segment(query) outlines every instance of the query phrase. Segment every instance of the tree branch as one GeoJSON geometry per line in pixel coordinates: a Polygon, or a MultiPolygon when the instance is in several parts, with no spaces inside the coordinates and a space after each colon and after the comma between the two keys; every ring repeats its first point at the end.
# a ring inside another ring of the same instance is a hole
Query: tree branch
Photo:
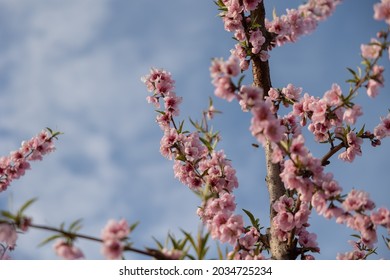
{"type": "MultiPolygon", "coordinates": [[[[285,188],[280,176],[280,165],[272,163],[272,147],[270,142],[268,141],[265,148],[266,166],[267,172],[266,181],[270,199],[270,219],[271,223],[270,230],[270,247],[273,260],[274,259],[289,259],[293,257],[288,247],[286,242],[280,242],[276,237],[276,230],[273,225],[272,221],[276,214],[276,212],[272,207],[273,203],[283,195],[285,194],[285,188]]],[[[252,55],[252,60],[253,82],[255,86],[261,87],[264,91],[265,97],[272,86],[271,84],[270,70],[268,61],[263,62],[258,55],[252,55]]],[[[256,23],[260,25],[260,30],[267,39],[268,36],[268,32],[265,28],[265,12],[263,0],[256,10],[252,11],[251,16],[252,20],[256,20],[256,23]]],[[[269,42],[267,42],[261,47],[266,50],[269,42]]]]}
{"type": "MultiPolygon", "coordinates": [[[[41,225],[32,224],[28,227],[32,228],[44,230],[59,233],[65,236],[69,236],[71,238],[80,238],[92,241],[103,243],[103,240],[101,239],[86,235],[77,233],[70,232],[52,227],[41,225]]],[[[148,256],[161,260],[168,259],[166,256],[157,250],[151,249],[142,250],[140,249],[134,248],[128,245],[124,246],[124,251],[128,251],[148,256]]]]}

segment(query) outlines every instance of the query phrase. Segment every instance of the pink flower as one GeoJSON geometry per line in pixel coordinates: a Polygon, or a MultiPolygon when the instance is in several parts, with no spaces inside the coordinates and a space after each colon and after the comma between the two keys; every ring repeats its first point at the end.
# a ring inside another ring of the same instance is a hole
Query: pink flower
{"type": "Polygon", "coordinates": [[[231,77],[235,77],[239,74],[241,69],[240,70],[239,60],[236,56],[232,55],[231,55],[227,61],[222,64],[222,70],[226,76],[231,77]]]}
{"type": "Polygon", "coordinates": [[[175,155],[176,157],[177,150],[174,149],[174,145],[178,143],[182,140],[182,134],[179,135],[176,130],[177,129],[171,128],[164,130],[164,135],[161,140],[160,143],[160,151],[163,156],[167,158],[172,159],[175,155]]]}
{"type": "Polygon", "coordinates": [[[104,240],[101,252],[103,256],[107,258],[107,259],[114,260],[121,259],[124,247],[123,243],[116,239],[109,239],[105,241],[104,240]]]}
{"type": "Polygon", "coordinates": [[[362,57],[366,59],[374,59],[378,58],[379,54],[380,54],[381,48],[380,42],[375,39],[372,39],[370,44],[368,45],[362,44],[361,47],[362,57]]]}
{"type": "Polygon", "coordinates": [[[299,99],[300,95],[302,92],[302,88],[298,87],[296,87],[292,84],[288,84],[287,87],[283,88],[282,91],[282,92],[285,96],[287,98],[294,101],[299,99]]]}
{"type": "Polygon", "coordinates": [[[258,5],[258,4],[262,2],[262,0],[243,0],[244,9],[249,12],[250,11],[255,10],[258,5]]]}
{"type": "Polygon", "coordinates": [[[62,258],[68,260],[75,260],[84,259],[84,255],[82,251],[71,243],[67,242],[63,240],[58,240],[54,245],[54,249],[57,255],[62,258]]]}
{"type": "Polygon", "coordinates": [[[168,113],[173,116],[178,116],[179,114],[179,110],[178,106],[182,101],[182,97],[177,97],[175,93],[173,92],[169,92],[167,93],[166,93],[163,99],[164,99],[165,107],[165,112],[168,113]]]}
{"type": "Polygon", "coordinates": [[[119,221],[114,220],[110,219],[107,223],[105,227],[103,228],[102,233],[102,240],[115,239],[121,240],[126,239],[130,232],[130,229],[128,224],[126,220],[122,219],[119,221]]]}
{"type": "Polygon", "coordinates": [[[361,145],[363,141],[360,137],[357,137],[355,132],[352,131],[347,134],[347,144],[348,146],[345,152],[339,154],[339,158],[345,161],[352,162],[355,158],[356,155],[361,156],[362,154],[361,149],[361,145]]]}
{"type": "Polygon", "coordinates": [[[383,75],[384,70],[383,66],[374,65],[373,68],[371,78],[368,82],[367,85],[367,92],[368,96],[373,98],[375,97],[379,94],[379,90],[382,86],[383,87],[384,80],[383,75]]]}
{"type": "Polygon", "coordinates": [[[166,248],[163,248],[161,251],[161,252],[166,258],[167,259],[174,260],[178,260],[182,258],[183,254],[183,252],[179,250],[175,249],[172,249],[170,250],[166,248]]]}
{"type": "Polygon", "coordinates": [[[369,194],[363,191],[360,191],[353,189],[348,194],[344,202],[343,201],[343,206],[346,211],[357,211],[372,210],[375,206],[374,202],[373,201],[369,199],[369,194]]]}
{"type": "Polygon", "coordinates": [[[362,109],[360,105],[355,104],[352,108],[347,108],[344,113],[343,116],[343,120],[349,124],[355,124],[356,121],[359,116],[363,115],[362,109]]]}
{"type": "Polygon", "coordinates": [[[319,251],[318,244],[316,240],[317,239],[317,235],[314,233],[309,233],[309,232],[305,230],[301,230],[299,234],[299,237],[298,241],[301,246],[305,248],[314,248],[318,253],[319,251]]]}
{"type": "Polygon", "coordinates": [[[329,106],[336,106],[340,105],[342,101],[341,96],[342,96],[342,92],[340,86],[337,84],[333,84],[331,90],[329,90],[324,94],[324,98],[326,102],[329,106]]]}
{"type": "Polygon", "coordinates": [[[388,136],[390,136],[390,112],[386,117],[382,117],[381,119],[381,123],[377,126],[375,127],[374,132],[375,137],[379,138],[377,139],[382,139],[388,136]]]}
{"type": "Polygon", "coordinates": [[[249,231],[245,233],[245,235],[239,239],[239,242],[240,246],[241,246],[247,250],[250,250],[254,248],[251,248],[255,245],[258,240],[260,236],[260,234],[258,230],[254,227],[251,227],[249,231]]]}
{"type": "Polygon", "coordinates": [[[258,87],[252,86],[242,86],[240,89],[239,95],[238,100],[239,98],[239,104],[241,105],[241,109],[245,112],[249,111],[251,108],[257,105],[257,103],[261,102],[261,101],[263,97],[263,89],[258,87]]]}
{"type": "Polygon", "coordinates": [[[390,1],[388,0],[382,0],[381,3],[376,3],[374,6],[374,18],[377,20],[385,20],[387,24],[390,24],[390,1]]]}
{"type": "Polygon", "coordinates": [[[16,245],[16,241],[18,237],[17,234],[16,230],[15,225],[8,223],[0,223],[0,243],[5,243],[8,248],[12,250],[13,249],[14,249],[16,245]]]}
{"type": "Polygon", "coordinates": [[[214,94],[218,97],[225,99],[229,102],[230,102],[236,97],[235,93],[235,89],[229,77],[225,76],[220,76],[222,77],[217,77],[213,79],[213,84],[215,88],[214,94]]]}
{"type": "Polygon", "coordinates": [[[123,241],[126,239],[130,232],[129,226],[126,220],[123,219],[119,221],[113,220],[109,220],[106,225],[103,229],[101,234],[103,242],[102,250],[102,254],[108,259],[119,259],[122,255],[124,247],[123,241]]]}
{"type": "Polygon", "coordinates": [[[253,54],[256,54],[260,52],[262,46],[265,42],[265,38],[260,30],[261,29],[257,29],[251,33],[250,36],[249,42],[251,43],[252,47],[253,48],[251,50],[253,54]]]}
{"type": "Polygon", "coordinates": [[[220,231],[220,235],[219,240],[224,243],[226,242],[232,245],[236,243],[240,236],[244,231],[244,225],[243,221],[242,216],[238,215],[234,215],[230,216],[226,223],[221,225],[219,231],[220,231]]]}
{"type": "Polygon", "coordinates": [[[147,87],[147,88],[150,92],[155,91],[155,94],[163,95],[173,90],[174,88],[174,81],[172,78],[170,73],[162,69],[159,69],[153,68],[150,70],[150,74],[145,76],[141,78],[141,80],[147,87]]]}
{"type": "Polygon", "coordinates": [[[372,212],[371,215],[371,219],[374,224],[381,225],[387,228],[390,233],[390,212],[388,209],[384,208],[379,208],[376,212],[372,212]]]}
{"type": "Polygon", "coordinates": [[[294,205],[294,201],[293,198],[289,197],[285,196],[287,195],[282,195],[277,201],[276,200],[272,206],[275,211],[277,212],[281,212],[290,210],[290,211],[292,210],[294,205]]]}
{"type": "Polygon", "coordinates": [[[289,212],[284,211],[282,212],[278,212],[276,216],[274,217],[273,222],[276,227],[281,230],[285,232],[291,231],[295,226],[295,223],[293,214],[289,212]]]}

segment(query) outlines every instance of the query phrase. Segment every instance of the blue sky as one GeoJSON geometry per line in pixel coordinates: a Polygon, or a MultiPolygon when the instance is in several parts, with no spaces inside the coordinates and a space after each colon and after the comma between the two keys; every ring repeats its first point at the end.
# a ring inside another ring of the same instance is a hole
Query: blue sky
{"type": "MultiPolygon", "coordinates": [[[[199,201],[188,189],[173,178],[172,164],[159,154],[161,131],[154,121],[155,115],[152,107],[146,103],[147,93],[140,79],[153,66],[165,68],[171,72],[176,80],[176,93],[184,97],[181,119],[198,119],[213,92],[208,69],[212,57],[227,57],[234,44],[229,33],[225,32],[213,1],[91,0],[33,0],[0,0],[0,154],[5,155],[18,148],[21,141],[30,138],[46,126],[64,132],[57,144],[57,151],[40,162],[33,163],[31,171],[0,195],[0,207],[14,209],[32,197],[40,198],[29,211],[36,223],[58,226],[63,221],[69,223],[79,218],[84,218],[83,233],[98,236],[109,218],[125,218],[131,222],[142,222],[131,236],[138,247],[153,245],[152,235],[162,241],[168,231],[177,234],[180,228],[196,232],[199,222],[196,212],[199,201]]],[[[346,93],[348,86],[344,81],[349,78],[346,67],[355,68],[360,62],[360,44],[368,42],[386,24],[373,20],[372,6],[376,1],[358,1],[346,0],[329,20],[321,23],[315,34],[301,38],[298,43],[286,45],[271,52],[270,64],[273,85],[280,88],[291,82],[313,95],[320,96],[335,82],[340,84],[346,93]]],[[[268,197],[264,181],[265,172],[263,154],[250,145],[255,142],[249,132],[250,115],[241,112],[236,102],[228,103],[214,98],[215,106],[224,112],[214,122],[215,129],[219,130],[223,139],[219,147],[224,149],[237,171],[240,187],[235,193],[239,209],[244,208],[252,211],[268,227],[268,197]]],[[[390,207],[389,140],[385,139],[381,147],[374,149],[368,144],[364,145],[363,156],[350,165],[334,159],[328,170],[333,172],[345,191],[354,188],[368,190],[377,205],[390,207]]],[[[318,259],[334,259],[337,253],[351,250],[347,242],[352,231],[312,214],[310,230],[317,232],[321,253],[318,259]]],[[[37,244],[49,234],[45,232],[31,230],[26,236],[20,236],[17,249],[11,254],[14,259],[56,259],[51,247],[36,248],[37,244]]],[[[389,87],[385,87],[374,101],[362,91],[357,100],[363,105],[364,115],[357,126],[365,124],[372,129],[390,106],[389,87]]],[[[268,16],[274,7],[279,14],[299,5],[301,1],[279,1],[266,1],[268,16]]],[[[87,258],[100,259],[100,245],[89,242],[78,242],[87,258]]],[[[308,136],[307,140],[314,155],[321,156],[327,148],[314,146],[308,136]]],[[[379,257],[390,258],[389,251],[379,250],[379,257]]],[[[387,69],[390,63],[385,59],[381,62],[387,69]]],[[[385,79],[389,82],[390,76],[386,70],[385,79]]],[[[130,254],[126,258],[141,258],[130,254]]]]}

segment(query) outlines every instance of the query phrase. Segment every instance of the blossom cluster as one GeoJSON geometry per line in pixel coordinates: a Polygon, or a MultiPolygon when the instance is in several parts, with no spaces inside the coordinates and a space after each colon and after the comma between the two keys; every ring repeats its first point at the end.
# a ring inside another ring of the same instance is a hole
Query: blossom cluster
{"type": "MultiPolygon", "coordinates": [[[[17,234],[15,225],[11,223],[0,223],[0,242],[0,246],[5,246],[4,249],[6,248],[7,249],[12,250],[14,249],[16,245],[16,241],[18,237],[17,234]],[[1,244],[3,244],[5,245],[1,245],[1,244]]],[[[4,255],[6,250],[3,251],[4,255]]],[[[0,256],[0,260],[1,258],[3,256],[0,256]]]]}
{"type": "Polygon", "coordinates": [[[257,55],[262,61],[266,61],[269,57],[267,49],[265,45],[266,39],[260,27],[253,24],[251,17],[247,14],[255,10],[262,0],[246,0],[242,1],[236,0],[220,0],[222,1],[216,2],[222,11],[219,15],[223,20],[225,30],[234,33],[234,37],[238,42],[235,47],[231,52],[240,62],[240,69],[247,70],[249,66],[249,60],[247,56],[253,56],[257,55]]]}
{"type": "Polygon", "coordinates": [[[381,0],[381,2],[374,5],[374,18],[377,20],[384,20],[389,26],[390,24],[390,1],[388,0],[381,0]]]}
{"type": "Polygon", "coordinates": [[[41,160],[43,156],[55,150],[53,138],[53,134],[46,130],[42,130],[39,134],[27,141],[23,141],[20,148],[18,150],[11,152],[9,156],[0,157],[0,192],[5,191],[13,180],[19,178],[25,174],[26,170],[30,169],[30,165],[29,161],[41,160]]]}
{"type": "Polygon", "coordinates": [[[327,19],[334,11],[337,5],[341,3],[341,0],[310,0],[305,4],[301,5],[296,9],[291,9],[287,10],[287,14],[279,17],[275,15],[272,21],[266,20],[266,27],[269,32],[276,34],[275,39],[275,43],[280,46],[288,42],[296,42],[299,37],[311,33],[316,29],[318,22],[327,19]]]}
{"type": "Polygon", "coordinates": [[[56,254],[63,259],[68,260],[76,260],[85,259],[85,257],[81,249],[75,246],[72,241],[68,240],[59,239],[54,245],[53,247],[56,254]]]}
{"type": "MultiPolygon", "coordinates": [[[[164,111],[159,111],[161,116],[156,119],[165,133],[161,140],[160,152],[163,156],[174,161],[174,176],[181,182],[200,195],[203,201],[197,212],[201,219],[208,229],[212,237],[224,243],[228,243],[238,246],[242,236],[246,240],[253,231],[246,233],[242,216],[234,213],[236,206],[233,190],[238,187],[236,172],[227,158],[223,150],[216,151],[212,148],[213,139],[207,140],[201,137],[200,132],[183,132],[181,128],[177,126],[165,102],[164,111]]],[[[248,88],[243,88],[238,95],[235,89],[230,92],[228,80],[225,85],[224,78],[230,79],[238,74],[240,70],[237,59],[232,56],[230,61],[224,63],[220,60],[215,60],[212,67],[215,74],[215,84],[221,84],[216,94],[229,100],[239,95],[249,102],[251,98],[247,96],[248,88]]],[[[169,73],[164,70],[152,69],[150,74],[141,79],[147,86],[149,91],[153,91],[153,96],[146,99],[158,107],[157,102],[162,99],[166,101],[165,96],[177,96],[173,93],[174,83],[169,73]],[[161,80],[169,82],[168,90],[161,91],[159,85],[161,80]]],[[[249,259],[248,252],[253,244],[243,241],[247,246],[240,246],[248,249],[244,256],[249,259]]],[[[175,108],[175,113],[179,110],[175,108]]]]}
{"type": "Polygon", "coordinates": [[[279,17],[275,15],[273,21],[265,19],[265,26],[259,26],[250,15],[255,10],[262,1],[262,0],[241,1],[237,0],[221,0],[216,2],[222,12],[219,14],[223,21],[225,30],[234,33],[234,37],[238,42],[230,52],[240,60],[240,69],[247,70],[249,66],[250,58],[257,56],[263,61],[267,61],[269,57],[268,51],[272,49],[275,45],[281,46],[287,42],[294,42],[301,36],[313,32],[317,26],[319,21],[325,20],[331,15],[341,0],[311,0],[295,9],[287,10],[287,14],[279,17]],[[266,37],[273,39],[267,42],[266,37]]]}
{"type": "Polygon", "coordinates": [[[103,228],[101,236],[103,241],[102,252],[103,256],[104,256],[108,259],[121,259],[123,251],[125,246],[125,242],[128,237],[130,233],[130,228],[126,220],[123,219],[119,221],[113,220],[109,220],[104,228],[103,228]]]}
{"type": "MultiPolygon", "coordinates": [[[[273,204],[273,208],[277,213],[272,222],[281,241],[290,242],[295,236],[303,251],[319,251],[316,241],[316,235],[307,231],[309,216],[312,208],[327,218],[335,218],[337,223],[341,223],[359,232],[360,236],[359,244],[360,253],[346,254],[339,258],[366,256],[363,250],[371,250],[377,241],[376,230],[378,226],[385,227],[390,232],[387,209],[380,208],[381,220],[374,211],[375,205],[365,192],[353,190],[344,197],[341,188],[331,173],[326,173],[324,167],[329,163],[327,159],[341,149],[346,149],[339,154],[340,159],[352,163],[356,157],[362,155],[361,146],[364,138],[370,139],[373,146],[379,145],[381,139],[390,135],[390,113],[374,130],[374,134],[362,128],[359,132],[351,128],[363,114],[362,107],[352,102],[359,88],[366,87],[368,97],[376,97],[384,83],[383,73],[384,68],[376,63],[384,50],[390,48],[387,40],[388,32],[379,32],[376,39],[372,39],[370,44],[360,45],[366,76],[349,69],[354,78],[348,81],[353,85],[347,94],[343,94],[340,85],[334,84],[321,98],[312,96],[306,93],[302,96],[302,89],[290,84],[281,89],[272,88],[265,94],[261,88],[250,86],[251,91],[245,90],[246,86],[241,85],[242,79],[235,85],[232,79],[239,74],[238,68],[242,68],[242,56],[237,58],[237,50],[244,45],[239,45],[228,60],[214,59],[210,70],[216,96],[230,101],[237,99],[243,111],[250,111],[252,115],[250,130],[252,134],[263,146],[270,142],[273,150],[272,161],[281,165],[280,177],[287,191],[285,195],[273,204]],[[307,125],[317,142],[331,144],[330,155],[320,159],[313,156],[305,146],[305,141],[300,128],[307,125]],[[292,106],[292,111],[284,117],[277,116],[281,104],[286,107],[292,106]]],[[[322,0],[324,1],[309,1],[295,10],[288,10],[286,16],[276,17],[272,22],[266,21],[267,32],[278,34],[275,38],[277,45],[296,41],[298,37],[313,31],[319,21],[327,18],[341,1],[322,0]]],[[[388,0],[374,6],[376,19],[388,20],[388,0]]],[[[232,19],[224,17],[225,29],[236,32],[236,38],[244,28],[238,24],[225,26],[232,19]]],[[[273,42],[266,42],[262,37],[258,42],[271,46],[273,42]]],[[[246,21],[241,19],[241,24],[246,21]]]]}

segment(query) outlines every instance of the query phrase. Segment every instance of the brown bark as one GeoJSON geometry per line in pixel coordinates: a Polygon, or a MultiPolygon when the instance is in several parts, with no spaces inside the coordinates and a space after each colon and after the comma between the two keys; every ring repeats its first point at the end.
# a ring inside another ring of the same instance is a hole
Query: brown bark
{"type": "MultiPolygon", "coordinates": [[[[272,220],[276,214],[271,205],[280,197],[285,194],[285,188],[280,176],[280,165],[272,163],[272,152],[271,143],[267,142],[265,149],[266,165],[267,172],[266,181],[270,199],[270,218],[271,224],[269,236],[270,242],[270,249],[273,259],[288,259],[295,258],[286,242],[280,242],[275,236],[275,229],[272,224],[272,220]]],[[[270,70],[268,61],[263,62],[258,55],[253,55],[252,60],[253,82],[255,86],[263,88],[265,96],[267,94],[272,85],[271,85],[270,70]]],[[[267,39],[263,47],[266,51],[269,40],[269,35],[264,26],[265,15],[264,2],[263,0],[259,7],[251,13],[252,20],[256,20],[260,27],[263,34],[267,39]]]]}

